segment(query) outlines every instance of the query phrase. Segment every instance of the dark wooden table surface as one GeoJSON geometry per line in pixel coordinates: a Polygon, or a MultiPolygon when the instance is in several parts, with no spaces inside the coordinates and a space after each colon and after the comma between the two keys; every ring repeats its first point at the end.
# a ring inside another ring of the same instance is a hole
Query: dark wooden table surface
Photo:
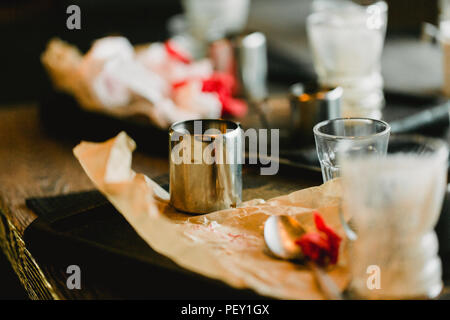
{"type": "MultiPolygon", "coordinates": [[[[0,212],[0,246],[5,253],[14,270],[24,286],[30,298],[45,298],[64,299],[55,292],[22,240],[22,236],[25,229],[37,216],[25,206],[25,198],[40,196],[49,196],[79,191],[95,189],[72,154],[72,149],[77,142],[55,139],[46,134],[39,121],[37,106],[31,104],[2,108],[0,112],[0,212]]],[[[166,158],[150,157],[136,152],[133,159],[133,165],[136,171],[142,172],[151,177],[163,174],[168,172],[168,163],[166,158]]]]}

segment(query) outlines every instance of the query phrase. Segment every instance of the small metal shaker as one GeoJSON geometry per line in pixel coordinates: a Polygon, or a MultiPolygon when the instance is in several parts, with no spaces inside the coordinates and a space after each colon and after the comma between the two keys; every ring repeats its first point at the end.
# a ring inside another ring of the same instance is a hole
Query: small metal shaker
{"type": "Polygon", "coordinates": [[[341,87],[323,87],[316,83],[303,84],[297,83],[290,87],[290,97],[289,97],[291,108],[291,136],[292,140],[296,145],[301,146],[314,145],[314,140],[313,127],[318,123],[322,121],[341,117],[341,99],[343,91],[341,87]]]}
{"type": "Polygon", "coordinates": [[[266,38],[264,34],[260,32],[252,32],[237,36],[233,40],[233,44],[236,61],[235,69],[236,77],[239,82],[240,93],[249,100],[254,102],[261,101],[267,97],[267,87],[266,83],[268,64],[266,42],[266,38]]]}
{"type": "Polygon", "coordinates": [[[245,97],[251,101],[260,101],[266,98],[267,94],[266,82],[268,65],[267,58],[266,38],[264,34],[260,32],[247,32],[242,34],[232,35],[223,39],[217,40],[210,44],[209,54],[214,66],[217,71],[233,74],[237,81],[236,94],[245,97]]]}
{"type": "Polygon", "coordinates": [[[240,125],[232,121],[217,119],[207,119],[205,120],[191,120],[174,123],[169,129],[169,137],[170,193],[170,202],[177,210],[195,214],[202,214],[237,206],[241,202],[242,194],[243,135],[240,125]]]}

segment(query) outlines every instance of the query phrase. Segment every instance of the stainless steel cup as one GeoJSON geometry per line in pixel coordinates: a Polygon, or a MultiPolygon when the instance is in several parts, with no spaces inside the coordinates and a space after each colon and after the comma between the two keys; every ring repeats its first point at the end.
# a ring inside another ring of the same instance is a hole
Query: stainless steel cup
{"type": "Polygon", "coordinates": [[[267,88],[266,81],[268,69],[268,63],[266,42],[266,38],[264,34],[260,32],[249,32],[234,37],[233,40],[234,53],[236,61],[235,66],[235,73],[239,83],[240,94],[244,96],[249,100],[253,102],[263,101],[267,96],[267,88]]]}
{"type": "Polygon", "coordinates": [[[231,121],[207,119],[208,120],[191,120],[174,123],[169,129],[169,137],[170,191],[170,203],[178,210],[195,214],[202,214],[237,206],[241,202],[242,194],[242,172],[243,154],[242,149],[243,141],[242,131],[239,124],[231,121]]]}
{"type": "Polygon", "coordinates": [[[291,119],[291,136],[294,143],[300,146],[309,145],[314,145],[313,127],[318,123],[322,121],[341,117],[341,106],[342,88],[338,87],[330,88],[326,87],[322,87],[315,83],[307,84],[298,83],[291,86],[290,91],[291,119]]]}

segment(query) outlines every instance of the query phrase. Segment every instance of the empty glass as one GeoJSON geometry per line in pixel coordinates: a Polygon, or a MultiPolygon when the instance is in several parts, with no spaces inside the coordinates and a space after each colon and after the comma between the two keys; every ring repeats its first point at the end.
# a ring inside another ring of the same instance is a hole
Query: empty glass
{"type": "Polygon", "coordinates": [[[316,144],[317,152],[321,167],[324,182],[332,179],[340,175],[340,168],[339,161],[344,157],[353,157],[371,155],[375,155],[382,156],[386,155],[390,131],[390,127],[386,122],[379,120],[364,118],[340,118],[319,122],[313,129],[316,144]]]}
{"type": "Polygon", "coordinates": [[[313,56],[314,66],[319,78],[321,85],[332,87],[339,86],[343,88],[342,107],[342,117],[358,117],[381,118],[381,110],[384,105],[384,98],[382,90],[383,84],[381,73],[381,57],[387,22],[387,4],[382,1],[366,6],[347,0],[323,0],[314,2],[314,12],[307,19],[307,33],[313,56]]]}
{"type": "Polygon", "coordinates": [[[357,238],[352,244],[350,257],[352,280],[351,290],[359,297],[373,299],[433,298],[439,294],[442,288],[442,271],[441,262],[438,256],[438,243],[434,228],[438,220],[446,187],[448,160],[448,148],[443,140],[414,136],[397,139],[396,144],[405,146],[399,153],[390,154],[382,159],[370,157],[346,159],[342,160],[342,183],[344,192],[343,203],[344,214],[352,219],[352,225],[356,228],[357,238]]]}
{"type": "Polygon", "coordinates": [[[247,22],[248,15],[250,4],[250,0],[183,0],[182,4],[184,8],[190,32],[197,41],[202,50],[206,50],[207,44],[211,41],[219,39],[230,34],[236,34],[242,32],[247,22]]]}

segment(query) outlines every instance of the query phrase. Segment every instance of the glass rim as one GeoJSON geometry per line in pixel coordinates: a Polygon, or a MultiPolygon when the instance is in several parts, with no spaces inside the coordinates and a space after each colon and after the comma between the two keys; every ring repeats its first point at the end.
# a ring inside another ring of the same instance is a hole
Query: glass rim
{"type": "Polygon", "coordinates": [[[321,100],[336,100],[341,98],[343,90],[341,86],[329,86],[321,85],[317,82],[311,81],[313,82],[299,82],[292,84],[289,88],[289,94],[291,98],[297,99],[303,95],[312,96],[316,99],[321,100]]]}
{"type": "Polygon", "coordinates": [[[387,122],[382,120],[369,118],[359,117],[344,117],[342,118],[338,118],[326,120],[318,123],[313,127],[313,132],[315,136],[331,139],[348,140],[359,140],[371,138],[376,137],[383,136],[390,133],[391,127],[387,122]],[[323,127],[333,122],[342,121],[344,122],[349,120],[366,121],[370,121],[381,124],[386,127],[382,131],[373,134],[361,136],[350,136],[334,135],[321,132],[319,130],[323,127]]]}

